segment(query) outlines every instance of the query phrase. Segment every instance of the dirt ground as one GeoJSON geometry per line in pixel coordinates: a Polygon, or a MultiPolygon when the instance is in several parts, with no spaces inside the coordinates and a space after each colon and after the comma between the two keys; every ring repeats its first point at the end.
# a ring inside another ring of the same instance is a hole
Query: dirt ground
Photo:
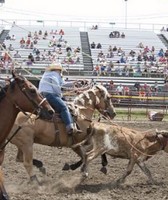
{"type": "MultiPolygon", "coordinates": [[[[46,168],[47,172],[46,176],[41,175],[35,167],[34,169],[38,177],[41,182],[41,186],[37,186],[36,184],[30,185],[28,182],[28,177],[22,163],[18,163],[15,161],[16,153],[16,147],[10,143],[6,149],[5,159],[3,165],[3,169],[5,180],[5,185],[11,200],[52,200],[103,200],[101,199],[108,200],[150,200],[154,199],[159,200],[163,200],[168,199],[168,155],[162,151],[147,161],[146,163],[151,171],[153,176],[157,183],[153,185],[147,183],[147,178],[136,165],[134,169],[133,173],[129,176],[124,184],[118,188],[114,188],[112,184],[116,179],[120,177],[123,172],[126,168],[128,160],[108,158],[109,163],[107,168],[108,170],[107,176],[100,172],[101,162],[100,157],[96,158],[89,166],[89,177],[81,182],[81,177],[80,170],[74,171],[62,171],[62,168],[65,162],[72,163],[78,159],[71,149],[62,148],[61,149],[34,144],[34,157],[42,160],[46,168]]],[[[127,123],[129,122],[120,123],[124,126],[132,127],[138,130],[159,129],[168,129],[168,122],[149,122],[135,122],[127,123]]]]}

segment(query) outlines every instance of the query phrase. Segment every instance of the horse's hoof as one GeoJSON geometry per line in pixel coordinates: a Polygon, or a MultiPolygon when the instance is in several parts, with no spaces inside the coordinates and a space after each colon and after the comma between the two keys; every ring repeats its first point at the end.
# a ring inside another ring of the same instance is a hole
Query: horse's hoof
{"type": "Polygon", "coordinates": [[[107,170],[106,167],[102,167],[100,170],[102,173],[106,175],[107,174],[107,170]]]}
{"type": "Polygon", "coordinates": [[[27,183],[31,185],[35,184],[40,185],[40,183],[36,175],[35,175],[31,177],[30,176],[30,181],[27,183]]]}
{"type": "Polygon", "coordinates": [[[68,163],[65,163],[64,168],[63,166],[62,170],[66,171],[70,170],[70,167],[68,163]]]}
{"type": "Polygon", "coordinates": [[[9,196],[7,194],[3,194],[2,196],[2,200],[9,200],[9,196]]]}
{"type": "Polygon", "coordinates": [[[84,179],[88,178],[89,175],[88,172],[84,172],[86,173],[83,173],[83,177],[84,179]]]}
{"type": "Polygon", "coordinates": [[[73,164],[69,166],[72,171],[73,169],[73,171],[77,169],[76,165],[73,164]]]}
{"type": "Polygon", "coordinates": [[[41,174],[46,174],[46,169],[43,167],[39,168],[39,171],[43,173],[41,174]]]}

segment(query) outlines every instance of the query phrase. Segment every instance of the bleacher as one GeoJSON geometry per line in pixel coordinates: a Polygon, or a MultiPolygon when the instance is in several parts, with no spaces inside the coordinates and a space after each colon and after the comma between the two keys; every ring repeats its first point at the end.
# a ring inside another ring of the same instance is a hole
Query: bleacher
{"type": "MultiPolygon", "coordinates": [[[[155,47],[155,52],[158,53],[158,52],[162,47],[165,51],[166,47],[165,46],[154,32],[150,31],[135,30],[131,30],[123,29],[117,30],[121,33],[124,32],[125,34],[125,38],[109,38],[109,35],[111,31],[115,31],[114,30],[108,29],[100,29],[96,30],[88,30],[89,39],[90,43],[95,42],[95,44],[100,43],[101,43],[103,49],[91,49],[93,59],[96,60],[97,60],[97,56],[99,51],[102,50],[106,55],[108,52],[108,48],[110,44],[112,47],[116,46],[117,48],[121,47],[125,52],[128,55],[131,50],[137,52],[141,49],[138,46],[138,45],[141,41],[144,45],[144,46],[148,46],[151,50],[152,45],[153,46],[155,47]]],[[[110,60],[116,62],[119,58],[119,56],[115,55],[114,58],[113,58],[110,60]]]]}

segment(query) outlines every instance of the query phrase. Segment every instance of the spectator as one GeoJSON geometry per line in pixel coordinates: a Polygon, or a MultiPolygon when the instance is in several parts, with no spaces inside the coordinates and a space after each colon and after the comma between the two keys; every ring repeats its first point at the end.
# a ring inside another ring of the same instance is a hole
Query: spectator
{"type": "Polygon", "coordinates": [[[34,47],[34,42],[31,42],[30,45],[30,49],[33,49],[34,47]]]}
{"type": "Polygon", "coordinates": [[[10,51],[14,51],[14,46],[13,48],[12,44],[9,44],[8,50],[10,51]]]}
{"type": "Polygon", "coordinates": [[[109,83],[109,89],[110,91],[114,90],[114,81],[112,79],[109,83]]]}
{"type": "Polygon", "coordinates": [[[63,29],[60,29],[59,34],[60,35],[64,35],[64,33],[63,29]]]}
{"type": "Polygon", "coordinates": [[[16,39],[14,34],[13,36],[12,34],[11,39],[11,40],[15,40],[16,39]]]}
{"type": "Polygon", "coordinates": [[[155,47],[153,46],[152,45],[151,52],[155,52],[155,47]]]}
{"type": "Polygon", "coordinates": [[[156,80],[153,87],[154,88],[154,92],[157,93],[159,89],[158,82],[156,80]]]}
{"type": "Polygon", "coordinates": [[[75,54],[76,53],[79,53],[80,51],[80,47],[78,45],[78,47],[74,49],[75,54]]]}
{"type": "MultiPolygon", "coordinates": [[[[140,87],[139,92],[139,96],[141,97],[145,97],[146,95],[144,87],[140,87]]],[[[141,99],[141,98],[139,99],[143,101],[145,99],[141,99]]]]}
{"type": "Polygon", "coordinates": [[[1,48],[1,50],[7,49],[6,48],[6,46],[4,42],[3,42],[0,48],[1,48]]]}
{"type": "Polygon", "coordinates": [[[114,38],[113,32],[112,31],[109,35],[109,38],[114,38]]]}
{"type": "Polygon", "coordinates": [[[16,51],[15,55],[14,53],[14,58],[21,58],[21,54],[20,56],[19,51],[16,51]]]}
{"type": "Polygon", "coordinates": [[[30,38],[32,37],[32,33],[30,32],[29,32],[27,37],[30,38]]]}
{"type": "Polygon", "coordinates": [[[101,43],[98,43],[96,48],[99,49],[103,48],[102,47],[101,43]]]}
{"type": "Polygon", "coordinates": [[[20,41],[20,48],[24,48],[26,43],[26,42],[24,38],[23,37],[20,41]]]}
{"type": "Polygon", "coordinates": [[[116,91],[117,95],[123,95],[124,88],[122,84],[121,84],[117,86],[116,91]]]}
{"type": "Polygon", "coordinates": [[[26,41],[26,48],[29,48],[30,43],[31,45],[31,40],[29,36],[28,39],[26,41]]]}
{"type": "Polygon", "coordinates": [[[26,64],[31,65],[32,65],[33,62],[34,64],[34,57],[31,52],[28,56],[28,63],[26,64]]]}
{"type": "Polygon", "coordinates": [[[115,45],[113,48],[113,52],[117,51],[117,47],[115,45]]]}
{"type": "Polygon", "coordinates": [[[118,31],[113,31],[113,34],[115,38],[119,38],[120,36],[120,32],[118,31]]]}
{"type": "Polygon", "coordinates": [[[123,56],[121,56],[120,61],[120,63],[126,63],[126,58],[123,56]]]}
{"type": "Polygon", "coordinates": [[[41,36],[42,34],[42,30],[39,30],[38,34],[41,36]]]}
{"type": "Polygon", "coordinates": [[[91,44],[91,48],[94,49],[95,49],[96,45],[93,41],[91,44]]]}
{"type": "Polygon", "coordinates": [[[144,49],[144,52],[147,53],[150,51],[149,47],[147,45],[144,49]]]}
{"type": "Polygon", "coordinates": [[[52,33],[56,35],[58,34],[58,31],[56,30],[52,33]]]}
{"type": "Polygon", "coordinates": [[[39,39],[39,37],[37,31],[36,32],[35,30],[33,39],[37,39],[35,40],[39,39]]]}
{"type": "Polygon", "coordinates": [[[123,33],[122,31],[121,38],[125,38],[125,36],[124,31],[123,33]]]}
{"type": "Polygon", "coordinates": [[[67,46],[66,49],[67,52],[72,52],[72,50],[70,46],[67,46]]]}
{"type": "Polygon", "coordinates": [[[164,56],[164,52],[162,48],[161,48],[158,53],[159,58],[160,57],[163,57],[164,56]]]}
{"type": "Polygon", "coordinates": [[[128,86],[124,86],[124,95],[129,96],[130,92],[130,90],[128,86]]]}
{"type": "Polygon", "coordinates": [[[168,60],[168,49],[167,49],[164,55],[168,60]]]}
{"type": "Polygon", "coordinates": [[[139,48],[144,48],[144,46],[142,42],[141,41],[138,45],[139,48]]]}
{"type": "Polygon", "coordinates": [[[160,31],[162,32],[166,31],[164,27],[165,26],[163,26],[160,31]]]}
{"type": "Polygon", "coordinates": [[[47,39],[48,35],[47,29],[44,33],[43,39],[47,39]]]}
{"type": "Polygon", "coordinates": [[[141,86],[140,85],[139,81],[137,81],[134,85],[134,89],[135,87],[137,91],[139,91],[141,86]]]}

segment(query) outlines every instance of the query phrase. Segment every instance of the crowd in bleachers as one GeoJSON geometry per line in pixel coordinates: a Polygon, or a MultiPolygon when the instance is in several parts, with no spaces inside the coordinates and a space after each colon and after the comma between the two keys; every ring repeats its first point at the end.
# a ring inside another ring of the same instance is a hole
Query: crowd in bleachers
{"type": "Polygon", "coordinates": [[[62,29],[58,30],[52,31],[45,30],[41,30],[29,31],[27,34],[23,35],[19,35],[19,37],[17,37],[13,33],[11,37],[10,34],[9,34],[4,42],[1,46],[1,59],[0,68],[9,71],[13,68],[14,62],[17,62],[16,61],[22,65],[32,66],[35,63],[41,63],[56,62],[60,62],[64,64],[80,64],[81,62],[81,50],[80,45],[75,47],[70,45],[66,39],[65,33],[66,32],[62,29]],[[41,48],[42,44],[44,44],[45,45],[41,48]]]}
{"type": "MultiPolygon", "coordinates": [[[[93,33],[93,37],[89,34],[91,52],[94,66],[92,74],[98,76],[115,76],[134,77],[142,76],[151,77],[149,76],[167,77],[168,73],[168,51],[161,46],[158,48],[159,45],[152,43],[153,45],[141,41],[141,37],[139,35],[139,41],[136,36],[137,44],[131,42],[135,40],[128,32],[115,30],[111,32],[113,39],[109,38],[109,31],[104,32],[98,28],[98,26],[94,25],[94,32],[92,27],[90,31],[93,33]],[[127,43],[130,37],[130,46],[127,43]]],[[[4,69],[13,69],[13,59],[20,63],[28,66],[32,66],[36,63],[40,64],[44,63],[44,64],[55,61],[64,64],[83,64],[82,59],[82,54],[80,41],[80,37],[78,34],[79,42],[72,46],[67,38],[68,34],[64,29],[53,29],[48,30],[40,29],[32,30],[23,34],[18,36],[12,33],[7,37],[2,49],[6,49],[8,53],[2,51],[0,67],[4,69]]]]}
{"type": "MultiPolygon", "coordinates": [[[[164,76],[168,75],[168,50],[161,49],[157,50],[156,51],[154,46],[148,47],[147,45],[143,45],[141,41],[137,46],[131,49],[126,51],[121,47],[120,47],[109,45],[107,49],[101,47],[100,50],[96,50],[95,54],[95,58],[94,62],[95,64],[93,72],[94,75],[125,76],[150,76],[150,74],[158,76],[164,76]]],[[[95,49],[92,47],[91,45],[91,49],[95,49]]]]}

